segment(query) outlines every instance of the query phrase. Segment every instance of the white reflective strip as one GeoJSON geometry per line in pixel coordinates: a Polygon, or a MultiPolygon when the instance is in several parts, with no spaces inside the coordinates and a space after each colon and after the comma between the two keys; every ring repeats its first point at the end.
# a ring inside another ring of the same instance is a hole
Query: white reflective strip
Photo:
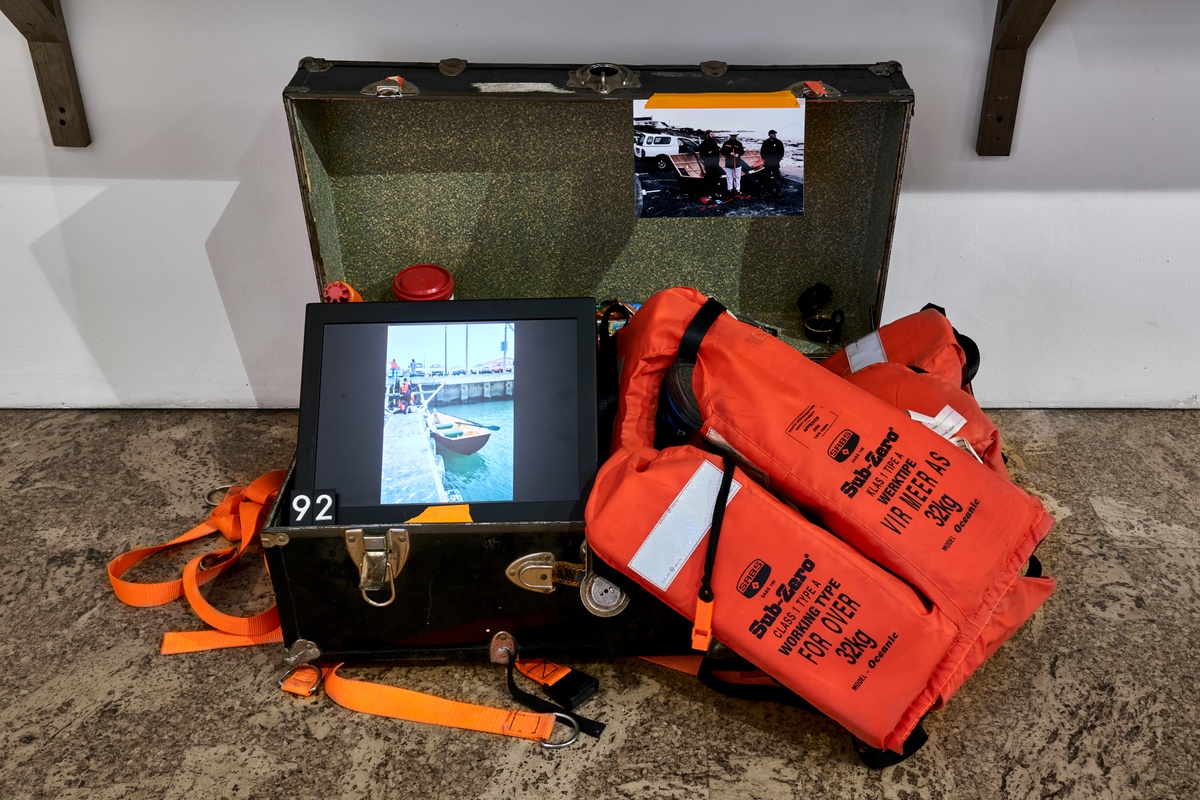
{"type": "MultiPolygon", "coordinates": [[[[710,526],[714,506],[722,478],[722,470],[706,461],[697,470],[677,495],[629,562],[629,568],[664,593],[705,536],[710,526]]],[[[736,480],[732,482],[726,505],[731,501],[741,487],[736,480]]]]}
{"type": "Polygon", "coordinates": [[[940,436],[949,439],[966,425],[967,420],[947,404],[936,417],[930,417],[911,410],[908,411],[909,416],[916,421],[920,422],[940,436]]]}
{"type": "Polygon", "coordinates": [[[851,372],[856,372],[873,364],[888,361],[878,330],[870,333],[845,347],[851,372]]]}

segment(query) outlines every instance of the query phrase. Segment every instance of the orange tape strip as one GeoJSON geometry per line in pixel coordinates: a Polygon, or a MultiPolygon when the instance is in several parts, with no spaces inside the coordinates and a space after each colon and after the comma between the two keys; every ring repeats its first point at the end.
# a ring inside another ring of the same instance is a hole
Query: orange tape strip
{"type": "Polygon", "coordinates": [[[646,102],[645,109],[696,108],[787,108],[799,106],[799,100],[791,91],[784,90],[775,92],[753,93],[658,93],[651,96],[646,102]]]}
{"type": "Polygon", "coordinates": [[[571,668],[556,664],[543,659],[532,659],[530,660],[518,660],[515,666],[518,671],[543,686],[550,686],[563,678],[572,671],[571,668]]]}

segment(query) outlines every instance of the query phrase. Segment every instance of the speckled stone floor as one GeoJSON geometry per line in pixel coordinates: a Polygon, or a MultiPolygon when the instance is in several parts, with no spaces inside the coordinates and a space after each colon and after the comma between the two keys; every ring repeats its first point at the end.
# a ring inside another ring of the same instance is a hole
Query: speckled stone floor
{"type": "MultiPolygon", "coordinates": [[[[141,610],[121,605],[111,594],[103,569],[110,557],[129,547],[166,541],[204,517],[203,491],[286,465],[294,445],[296,417],[292,412],[134,411],[8,411],[0,411],[0,524],[7,547],[0,572],[0,798],[526,798],[1192,798],[1200,796],[1200,690],[1194,645],[1200,625],[1200,413],[1184,411],[997,411],[1015,481],[1040,496],[1059,522],[1038,554],[1060,584],[1055,596],[940,710],[926,720],[930,744],[903,765],[876,772],[861,768],[844,733],[831,723],[790,709],[723,698],[683,675],[631,659],[584,665],[602,681],[602,691],[583,710],[610,723],[604,736],[555,753],[521,740],[425,727],[348,712],[323,697],[294,700],[276,689],[281,649],[268,646],[166,657],[157,653],[163,631],[199,627],[182,604],[141,610]]],[[[380,680],[483,703],[510,705],[497,667],[480,665],[374,669],[380,680]]],[[[219,592],[215,599],[254,606],[267,603],[262,577],[219,592]]]]}

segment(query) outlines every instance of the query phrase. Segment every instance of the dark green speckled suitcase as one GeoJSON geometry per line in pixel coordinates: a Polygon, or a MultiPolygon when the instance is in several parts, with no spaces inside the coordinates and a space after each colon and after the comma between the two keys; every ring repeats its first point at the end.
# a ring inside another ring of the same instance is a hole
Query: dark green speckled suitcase
{"type": "MultiPolygon", "coordinates": [[[[773,328],[790,344],[817,357],[878,327],[913,97],[897,62],[852,66],[728,66],[719,62],[667,67],[474,65],[454,59],[435,64],[339,62],[305,58],[283,94],[319,287],[343,280],[369,301],[390,301],[394,274],[411,264],[436,263],[451,271],[457,299],[569,297],[616,298],[634,305],[662,288],[689,284],[773,328]],[[701,120],[656,110],[650,99],[708,94],[788,94],[803,102],[803,135],[786,138],[791,171],[770,175],[765,131],[746,121],[748,149],[735,193],[701,153],[710,126],[724,139],[739,123],[737,113],[701,120]],[[827,308],[799,310],[796,298],[817,282],[831,287],[827,308]],[[840,331],[805,337],[806,324],[836,314],[840,331]]],[[[585,554],[583,520],[504,523],[389,522],[358,527],[337,523],[289,525],[287,503],[295,489],[290,476],[263,534],[286,643],[322,659],[391,660],[485,654],[497,629],[514,633],[526,653],[598,656],[682,652],[688,649],[689,624],[585,554]],[[396,599],[384,607],[366,601],[386,583],[396,599]],[[347,541],[361,535],[358,553],[347,541]]]]}

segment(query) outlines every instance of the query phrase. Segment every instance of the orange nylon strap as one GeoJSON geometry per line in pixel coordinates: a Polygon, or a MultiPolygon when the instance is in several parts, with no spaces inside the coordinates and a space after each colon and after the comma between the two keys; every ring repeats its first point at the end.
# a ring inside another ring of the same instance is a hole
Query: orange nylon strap
{"type": "Polygon", "coordinates": [[[313,664],[304,664],[288,672],[279,685],[284,692],[303,697],[309,697],[313,695],[323,680],[325,670],[313,664]]]}
{"type": "Polygon", "coordinates": [[[155,583],[139,583],[122,580],[121,576],[139,562],[155,554],[170,548],[191,542],[216,532],[219,530],[211,521],[207,520],[179,537],[161,545],[132,550],[116,557],[107,565],[107,573],[114,592],[121,601],[129,605],[140,607],[163,605],[183,595],[182,579],[155,583]]]}
{"type": "Polygon", "coordinates": [[[232,487],[207,520],[184,534],[162,545],[132,550],[113,559],[108,566],[108,575],[115,594],[125,603],[142,607],[164,604],[185,595],[196,613],[217,630],[209,631],[168,633],[164,638],[162,653],[193,652],[197,650],[282,641],[277,611],[274,606],[261,613],[247,617],[237,617],[220,612],[203,597],[199,588],[232,567],[256,540],[273,498],[287,473],[281,469],[261,476],[244,489],[232,487]],[[148,557],[169,548],[191,542],[219,531],[228,541],[238,543],[236,547],[222,548],[192,559],[185,567],[182,579],[155,583],[137,583],[124,580],[120,577],[136,564],[148,557]]]}
{"type": "Polygon", "coordinates": [[[254,635],[242,635],[226,633],[218,630],[209,630],[169,632],[164,635],[160,653],[164,655],[170,655],[261,644],[284,643],[281,628],[277,627],[262,634],[254,635]]]}
{"type": "Polygon", "coordinates": [[[324,685],[326,693],[333,701],[350,710],[402,720],[491,733],[546,742],[551,734],[556,720],[553,714],[506,710],[455,701],[400,688],[341,678],[336,673],[339,665],[324,670],[324,685]]]}

